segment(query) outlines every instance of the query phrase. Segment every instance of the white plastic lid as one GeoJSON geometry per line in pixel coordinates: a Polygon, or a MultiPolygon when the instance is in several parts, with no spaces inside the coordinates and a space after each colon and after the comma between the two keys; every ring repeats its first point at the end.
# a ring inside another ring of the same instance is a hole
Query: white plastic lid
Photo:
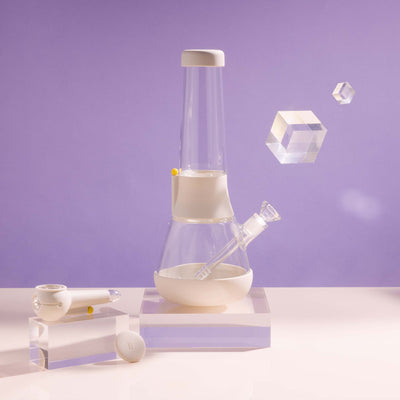
{"type": "Polygon", "coordinates": [[[146,349],[145,343],[142,337],[138,334],[132,331],[123,331],[116,336],[115,347],[119,356],[126,361],[131,362],[136,362],[140,361],[144,354],[146,349]]]}
{"type": "Polygon", "coordinates": [[[223,50],[203,49],[191,49],[182,51],[181,62],[182,67],[225,67],[225,56],[223,50]]]}

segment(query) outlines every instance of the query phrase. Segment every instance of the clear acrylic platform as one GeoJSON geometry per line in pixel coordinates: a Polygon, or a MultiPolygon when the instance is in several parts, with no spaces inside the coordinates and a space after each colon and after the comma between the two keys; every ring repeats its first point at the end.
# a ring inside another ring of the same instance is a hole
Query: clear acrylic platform
{"type": "Polygon", "coordinates": [[[54,322],[44,321],[37,317],[29,318],[30,348],[30,360],[42,368],[52,369],[104,361],[117,358],[114,343],[116,334],[129,329],[129,315],[112,308],[104,307],[90,315],[68,316],[54,322]]]}
{"type": "Polygon", "coordinates": [[[223,349],[264,348],[271,345],[270,311],[264,288],[252,288],[247,296],[240,301],[225,306],[211,307],[192,307],[179,305],[168,302],[159,295],[156,289],[146,289],[144,295],[139,316],[140,322],[140,333],[144,339],[148,348],[167,349],[194,349],[198,348],[223,349]]]}

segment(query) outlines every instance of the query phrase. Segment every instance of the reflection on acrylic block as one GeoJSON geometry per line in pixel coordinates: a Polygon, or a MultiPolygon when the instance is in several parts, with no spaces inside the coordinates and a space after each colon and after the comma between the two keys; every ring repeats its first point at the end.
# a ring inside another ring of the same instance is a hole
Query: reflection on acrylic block
{"type": "Polygon", "coordinates": [[[174,304],[162,298],[155,288],[145,290],[139,317],[140,321],[140,333],[146,343],[147,348],[170,349],[186,349],[201,348],[226,349],[265,348],[270,346],[271,332],[270,312],[268,302],[263,288],[256,288],[252,287],[246,297],[236,302],[225,305],[210,307],[196,307],[174,304]]]}
{"type": "Polygon", "coordinates": [[[30,346],[30,360],[41,368],[52,369],[111,360],[117,357],[114,343],[116,334],[129,329],[129,315],[112,308],[105,307],[90,315],[68,316],[56,321],[45,321],[37,317],[29,318],[30,346]]]}
{"type": "Polygon", "coordinates": [[[327,130],[312,111],[279,111],[276,116],[266,141],[267,146],[279,161],[281,164],[296,163],[312,163],[315,161],[326,134],[327,130]]]}
{"type": "Polygon", "coordinates": [[[332,94],[339,104],[349,104],[352,100],[355,93],[355,91],[352,87],[348,82],[342,82],[337,84],[332,94]]]}

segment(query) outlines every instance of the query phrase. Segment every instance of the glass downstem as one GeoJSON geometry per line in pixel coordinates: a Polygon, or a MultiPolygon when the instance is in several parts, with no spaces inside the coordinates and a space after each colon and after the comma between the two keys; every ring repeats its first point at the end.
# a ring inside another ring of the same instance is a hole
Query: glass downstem
{"type": "Polygon", "coordinates": [[[203,280],[209,276],[214,268],[223,261],[236,251],[239,246],[239,242],[237,238],[233,238],[228,244],[205,264],[195,275],[195,279],[199,280],[203,280]]]}

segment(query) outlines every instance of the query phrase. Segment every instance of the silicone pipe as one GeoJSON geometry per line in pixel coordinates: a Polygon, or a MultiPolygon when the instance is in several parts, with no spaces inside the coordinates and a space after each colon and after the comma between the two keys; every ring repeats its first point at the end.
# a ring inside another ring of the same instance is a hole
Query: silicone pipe
{"type": "Polygon", "coordinates": [[[48,321],[55,321],[71,313],[75,313],[86,309],[90,306],[95,305],[102,304],[119,300],[120,294],[118,290],[99,289],[89,290],[91,289],[77,290],[68,290],[65,285],[55,284],[47,284],[37,286],[32,300],[33,311],[42,319],[48,321]]]}

